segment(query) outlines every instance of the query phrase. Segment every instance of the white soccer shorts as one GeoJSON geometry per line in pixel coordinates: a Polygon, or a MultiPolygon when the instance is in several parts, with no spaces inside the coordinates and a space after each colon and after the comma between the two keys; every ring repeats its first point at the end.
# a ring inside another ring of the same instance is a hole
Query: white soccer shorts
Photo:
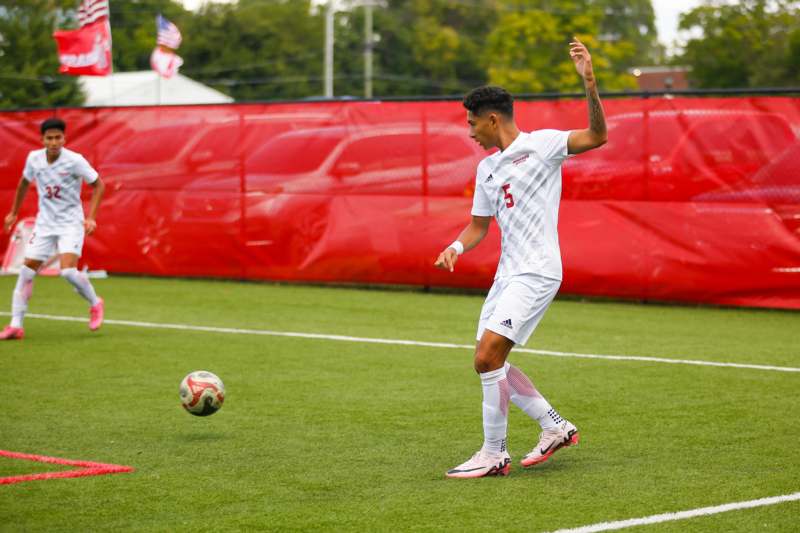
{"type": "Polygon", "coordinates": [[[26,258],[43,261],[47,260],[57,253],[62,254],[69,253],[81,256],[85,232],[82,226],[64,228],[63,230],[56,232],[46,230],[42,233],[35,228],[26,246],[24,254],[26,258]]]}
{"type": "Polygon", "coordinates": [[[533,333],[559,289],[561,281],[534,274],[523,274],[495,279],[481,311],[477,333],[478,342],[486,329],[490,330],[511,340],[517,345],[524,345],[533,333]]]}

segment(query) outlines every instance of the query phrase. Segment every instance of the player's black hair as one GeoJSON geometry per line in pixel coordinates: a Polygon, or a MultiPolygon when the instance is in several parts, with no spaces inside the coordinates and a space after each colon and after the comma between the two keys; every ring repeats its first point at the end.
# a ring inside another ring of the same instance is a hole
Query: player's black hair
{"type": "Polygon", "coordinates": [[[513,117],[513,98],[511,94],[501,87],[495,86],[481,86],[472,90],[464,97],[463,106],[475,115],[480,115],[489,110],[496,111],[510,118],[513,117]]]}
{"type": "Polygon", "coordinates": [[[40,129],[43,136],[47,130],[52,129],[56,129],[61,130],[64,134],[66,131],[66,125],[64,121],[58,118],[54,117],[47,119],[41,123],[40,129]]]}

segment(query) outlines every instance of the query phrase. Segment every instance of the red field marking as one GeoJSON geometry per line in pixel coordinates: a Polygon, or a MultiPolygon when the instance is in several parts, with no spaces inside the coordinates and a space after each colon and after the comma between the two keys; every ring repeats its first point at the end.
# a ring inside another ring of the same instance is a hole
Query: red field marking
{"type": "Polygon", "coordinates": [[[39,462],[81,467],[79,469],[73,470],[14,476],[0,477],[0,485],[9,484],[33,480],[80,477],[129,472],[134,471],[133,467],[111,464],[100,463],[87,461],[79,461],[40,455],[36,455],[0,450],[0,457],[4,457],[39,462]]]}

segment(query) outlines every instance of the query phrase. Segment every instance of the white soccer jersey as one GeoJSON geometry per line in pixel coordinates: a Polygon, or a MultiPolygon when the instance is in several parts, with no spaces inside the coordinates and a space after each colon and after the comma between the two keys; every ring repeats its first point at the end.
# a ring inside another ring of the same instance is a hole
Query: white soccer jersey
{"type": "Polygon", "coordinates": [[[81,226],[84,220],[84,215],[80,195],[83,180],[90,184],[97,180],[98,174],[82,155],[63,147],[57,160],[52,165],[47,162],[46,148],[29,152],[23,173],[24,179],[36,183],[38,195],[38,213],[36,219],[36,233],[56,232],[71,226],[81,226]]]}
{"type": "Polygon", "coordinates": [[[501,255],[495,278],[527,273],[533,273],[559,280],[563,278],[557,230],[558,214],[561,191],[561,164],[568,155],[567,146],[569,131],[551,130],[539,130],[529,133],[522,133],[504,150],[488,156],[478,165],[472,215],[495,217],[502,233],[501,255]]]}

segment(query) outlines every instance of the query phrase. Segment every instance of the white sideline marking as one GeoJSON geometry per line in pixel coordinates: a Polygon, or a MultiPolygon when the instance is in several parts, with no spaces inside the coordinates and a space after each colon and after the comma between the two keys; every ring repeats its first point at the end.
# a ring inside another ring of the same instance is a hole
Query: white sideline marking
{"type": "MultiPolygon", "coordinates": [[[[381,344],[463,349],[474,350],[474,345],[391,339],[294,332],[218,327],[155,323],[136,321],[105,319],[104,324],[151,328],[222,333],[290,337],[381,344]]],[[[800,372],[800,368],[790,367],[709,361],[638,356],[592,354],[572,352],[566,352],[520,348],[515,348],[513,352],[550,356],[622,361],[634,361],[736,368],[788,372],[800,372]]],[[[38,314],[27,314],[26,317],[60,321],[88,322],[87,318],[38,314]]],[[[0,315],[10,316],[9,312],[0,312],[0,315]]]]}
{"type": "Polygon", "coordinates": [[[642,525],[646,525],[710,515],[732,511],[776,504],[800,500],[800,492],[790,494],[732,503],[715,506],[699,508],[691,510],[671,513],[666,513],[639,518],[610,522],[606,522],[569,529],[560,529],[552,533],[590,533],[622,529],[642,525]]]}

